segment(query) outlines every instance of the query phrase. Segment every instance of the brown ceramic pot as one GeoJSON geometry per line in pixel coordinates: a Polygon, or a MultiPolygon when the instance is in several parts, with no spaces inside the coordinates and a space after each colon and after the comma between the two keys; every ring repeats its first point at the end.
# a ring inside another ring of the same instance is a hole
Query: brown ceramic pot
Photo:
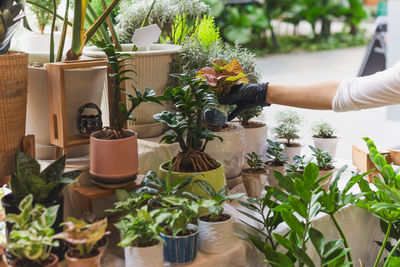
{"type": "Polygon", "coordinates": [[[70,253],[77,250],[70,250],[65,253],[65,257],[67,261],[68,265],[68,267],[101,267],[100,262],[102,255],[102,254],[99,249],[96,249],[97,255],[90,258],[75,258],[70,256],[70,253]]]}
{"type": "Polygon", "coordinates": [[[139,170],[138,159],[138,153],[137,134],[132,131],[126,130],[128,137],[121,139],[117,139],[109,140],[100,138],[102,132],[96,132],[91,135],[90,140],[90,174],[95,180],[102,183],[115,184],[128,182],[135,178],[139,170]]]}
{"type": "Polygon", "coordinates": [[[259,172],[255,172],[251,169],[243,169],[241,173],[241,175],[247,194],[249,197],[260,198],[262,190],[263,190],[265,182],[267,181],[267,177],[268,171],[266,170],[260,170],[259,172]]]}
{"type": "MultiPolygon", "coordinates": [[[[50,256],[52,261],[48,264],[43,267],[57,267],[58,265],[59,260],[58,256],[52,253],[51,255],[50,253],[50,256]]],[[[13,264],[12,266],[16,267],[20,266],[19,263],[20,265],[19,261],[21,260],[16,260],[13,264]]],[[[33,265],[31,266],[35,266],[37,265],[33,265]]],[[[0,266],[2,266],[1,263],[0,266]]],[[[28,266],[26,265],[25,265],[23,266],[28,266]]],[[[30,263],[29,265],[31,265],[30,263]]]]}
{"type": "Polygon", "coordinates": [[[332,170],[320,170],[319,172],[319,176],[318,180],[319,179],[329,174],[329,173],[333,173],[330,176],[320,183],[323,183],[321,184],[327,183],[322,187],[327,191],[329,188],[329,186],[333,176],[333,174],[335,171],[335,169],[330,169],[332,170]]]}

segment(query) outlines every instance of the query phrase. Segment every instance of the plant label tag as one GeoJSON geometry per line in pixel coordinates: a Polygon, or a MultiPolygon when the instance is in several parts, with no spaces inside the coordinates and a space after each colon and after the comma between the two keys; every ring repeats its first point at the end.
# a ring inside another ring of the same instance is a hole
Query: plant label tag
{"type": "Polygon", "coordinates": [[[153,24],[142,28],[136,29],[132,38],[132,42],[140,49],[141,48],[146,48],[150,46],[152,44],[158,41],[161,34],[161,29],[155,24],[153,24]]]}

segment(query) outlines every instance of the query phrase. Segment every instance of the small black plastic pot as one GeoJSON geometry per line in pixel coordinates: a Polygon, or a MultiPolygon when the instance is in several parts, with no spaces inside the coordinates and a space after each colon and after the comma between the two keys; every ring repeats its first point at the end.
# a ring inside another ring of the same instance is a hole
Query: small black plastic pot
{"type": "Polygon", "coordinates": [[[227,122],[228,118],[228,110],[229,109],[224,106],[220,106],[218,107],[214,107],[206,109],[203,114],[203,119],[206,124],[213,127],[221,127],[227,122]]]}

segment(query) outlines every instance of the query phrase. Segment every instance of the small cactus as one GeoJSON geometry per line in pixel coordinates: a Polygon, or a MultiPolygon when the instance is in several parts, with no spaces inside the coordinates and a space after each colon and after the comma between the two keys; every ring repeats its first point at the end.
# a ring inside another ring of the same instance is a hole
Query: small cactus
{"type": "Polygon", "coordinates": [[[10,46],[11,40],[13,35],[17,29],[19,21],[24,18],[25,14],[21,12],[22,6],[19,4],[15,4],[14,0],[1,0],[0,5],[0,55],[5,54],[8,50],[10,46]]]}

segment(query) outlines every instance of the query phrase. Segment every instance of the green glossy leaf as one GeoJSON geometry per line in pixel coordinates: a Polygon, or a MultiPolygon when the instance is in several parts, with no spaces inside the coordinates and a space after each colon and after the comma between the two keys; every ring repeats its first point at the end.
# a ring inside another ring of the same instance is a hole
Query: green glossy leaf
{"type": "Polygon", "coordinates": [[[310,233],[310,238],[318,254],[322,257],[324,254],[325,243],[325,239],[321,232],[316,229],[311,227],[310,230],[309,235],[310,233]]]}
{"type": "Polygon", "coordinates": [[[291,213],[285,210],[284,209],[281,213],[283,219],[290,228],[295,232],[300,235],[303,235],[304,233],[304,228],[303,223],[302,223],[291,213]]]}

